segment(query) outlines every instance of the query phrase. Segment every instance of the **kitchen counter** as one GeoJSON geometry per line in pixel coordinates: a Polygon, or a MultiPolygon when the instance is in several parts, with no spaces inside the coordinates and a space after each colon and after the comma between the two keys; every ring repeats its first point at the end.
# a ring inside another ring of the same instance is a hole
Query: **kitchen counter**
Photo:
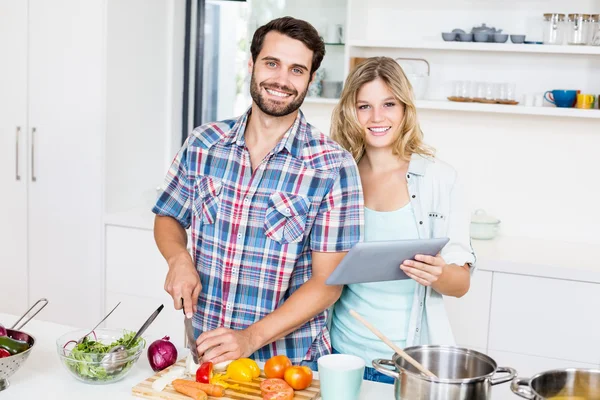
{"type": "MultiPolygon", "coordinates": [[[[100,400],[126,400],[137,399],[131,393],[132,387],[154,374],[144,353],[128,375],[121,381],[106,385],[90,385],[78,381],[70,375],[60,362],[57,352],[55,342],[58,337],[72,330],[80,329],[53,323],[33,320],[27,324],[23,330],[34,336],[37,342],[28,359],[18,371],[9,379],[10,385],[7,390],[0,392],[0,399],[5,400],[31,400],[36,399],[51,400],[56,399],[67,400],[71,399],[100,400]]],[[[394,399],[393,386],[373,382],[365,381],[362,387],[360,400],[375,399],[394,399]]],[[[6,325],[11,325],[19,317],[0,313],[0,321],[6,325]]],[[[148,344],[159,337],[146,337],[148,344]]],[[[185,350],[178,348],[180,356],[186,354],[185,350]]]]}

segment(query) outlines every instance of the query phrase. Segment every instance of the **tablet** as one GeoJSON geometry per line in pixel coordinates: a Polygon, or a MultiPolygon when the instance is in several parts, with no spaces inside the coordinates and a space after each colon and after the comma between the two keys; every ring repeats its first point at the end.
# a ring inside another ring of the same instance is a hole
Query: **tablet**
{"type": "Polygon", "coordinates": [[[414,260],[415,255],[420,254],[436,256],[448,242],[450,238],[436,238],[434,239],[425,239],[382,241],[360,242],[355,245],[342,260],[326,281],[327,285],[342,285],[346,284],[387,281],[410,279],[400,268],[402,262],[409,259],[414,260]]]}

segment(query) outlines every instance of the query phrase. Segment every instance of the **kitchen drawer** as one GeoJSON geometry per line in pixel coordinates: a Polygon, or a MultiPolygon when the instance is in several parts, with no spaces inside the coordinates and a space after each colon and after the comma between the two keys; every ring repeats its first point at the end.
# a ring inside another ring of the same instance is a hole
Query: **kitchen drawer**
{"type": "Polygon", "coordinates": [[[600,342],[597,338],[600,327],[600,319],[595,318],[597,307],[600,303],[600,285],[596,284],[545,278],[498,273],[494,273],[489,340],[488,350],[503,351],[557,359],[570,360],[595,364],[600,363],[600,342]]]}
{"type": "Polygon", "coordinates": [[[133,296],[120,293],[107,292],[106,301],[106,310],[109,311],[120,301],[121,303],[114,313],[106,320],[106,328],[127,329],[137,331],[151,314],[163,303],[164,308],[143,336],[150,343],[165,336],[169,336],[174,344],[179,348],[184,348],[184,326],[183,322],[184,316],[182,311],[174,309],[172,298],[166,292],[155,297],[151,297],[133,296]]]}
{"type": "MultiPolygon", "coordinates": [[[[598,364],[592,364],[556,359],[540,357],[514,353],[490,350],[488,355],[494,359],[500,366],[508,366],[516,369],[519,377],[531,377],[536,374],[544,371],[556,368],[598,368],[598,364]]],[[[493,400],[514,400],[519,398],[510,391],[510,384],[506,383],[498,386],[494,393],[493,400]]]]}
{"type": "Polygon", "coordinates": [[[469,292],[461,298],[449,297],[444,297],[445,305],[456,341],[459,346],[470,348],[476,347],[483,349],[487,348],[489,317],[493,273],[479,270],[475,272],[472,278],[469,292]]]}
{"type": "Polygon", "coordinates": [[[156,246],[152,231],[121,227],[106,226],[106,287],[108,291],[126,294],[134,296],[141,296],[160,297],[164,290],[164,283],[168,270],[167,264],[156,246]]]}

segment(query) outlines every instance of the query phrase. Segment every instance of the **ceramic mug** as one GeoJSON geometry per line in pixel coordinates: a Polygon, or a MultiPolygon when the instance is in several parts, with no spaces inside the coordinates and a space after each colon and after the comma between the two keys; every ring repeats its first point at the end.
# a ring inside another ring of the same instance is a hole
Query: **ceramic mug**
{"type": "Polygon", "coordinates": [[[322,400],[358,400],[363,379],[365,367],[365,361],[361,358],[356,356],[344,354],[331,354],[323,356],[318,359],[318,371],[319,375],[321,396],[322,400]]]}
{"type": "Polygon", "coordinates": [[[552,104],[562,108],[568,108],[573,107],[577,99],[577,94],[578,94],[576,90],[554,90],[550,91],[546,91],[544,95],[544,99],[552,104]]]}
{"type": "Polygon", "coordinates": [[[594,108],[595,100],[595,96],[591,94],[577,94],[577,97],[576,108],[585,109],[592,109],[594,108]]]}

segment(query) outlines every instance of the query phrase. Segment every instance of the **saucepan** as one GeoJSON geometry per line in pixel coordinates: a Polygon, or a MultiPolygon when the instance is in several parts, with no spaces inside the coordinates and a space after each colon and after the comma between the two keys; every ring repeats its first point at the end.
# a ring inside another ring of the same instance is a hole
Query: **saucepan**
{"type": "Polygon", "coordinates": [[[516,394],[524,398],[534,400],[600,400],[600,370],[590,369],[567,368],[565,369],[559,369],[542,372],[530,378],[518,378],[514,379],[511,385],[511,390],[516,394]]]}
{"type": "Polygon", "coordinates": [[[372,362],[374,368],[385,375],[395,378],[395,399],[462,400],[469,400],[473,399],[482,400],[491,399],[492,386],[511,381],[517,374],[513,368],[505,367],[498,367],[496,362],[485,354],[469,349],[451,346],[424,345],[420,346],[409,347],[403,350],[437,377],[426,376],[395,352],[392,360],[377,359],[372,362]]]}

